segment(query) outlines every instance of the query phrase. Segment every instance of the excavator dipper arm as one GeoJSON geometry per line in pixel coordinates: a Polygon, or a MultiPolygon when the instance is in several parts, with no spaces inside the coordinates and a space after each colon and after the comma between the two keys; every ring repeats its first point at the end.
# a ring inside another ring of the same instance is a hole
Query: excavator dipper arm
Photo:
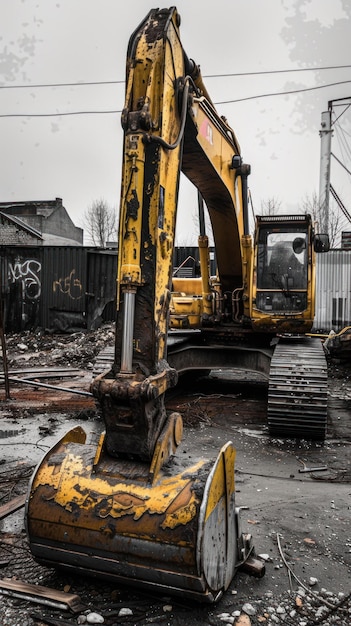
{"type": "MultiPolygon", "coordinates": [[[[181,422],[179,416],[173,418],[173,426],[166,423],[164,396],[166,389],[176,384],[178,373],[167,364],[167,341],[174,241],[180,171],[197,186],[207,204],[217,245],[217,258],[223,291],[242,287],[241,238],[243,234],[243,220],[239,146],[233,131],[215,109],[202,82],[200,70],[185,54],[179,39],[179,17],[175,9],[151,11],[130,40],[127,57],[126,94],[122,117],[124,139],[118,263],[116,340],[115,361],[112,372],[97,379],[91,388],[103,407],[106,430],[105,446],[112,456],[128,454],[159,464],[154,455],[160,436],[172,454],[175,449],[174,441],[180,439],[181,422]]],[[[163,462],[169,457],[163,453],[163,462]]]]}
{"type": "MultiPolygon", "coordinates": [[[[166,344],[168,325],[168,313],[177,201],[184,129],[188,106],[189,80],[185,77],[184,56],[179,37],[179,16],[174,8],[169,10],[151,11],[130,39],[127,57],[126,96],[122,116],[124,135],[122,184],[120,212],[115,363],[111,373],[96,380],[93,385],[93,391],[100,401],[103,409],[106,426],[106,447],[111,455],[129,454],[152,462],[157,442],[166,424],[166,415],[163,396],[167,388],[177,383],[177,372],[168,366],[166,359],[166,344]]],[[[175,430],[168,425],[168,441],[180,438],[174,431],[180,432],[181,425],[179,417],[174,420],[175,430]]],[[[174,451],[173,443],[169,448],[174,451]]]]}

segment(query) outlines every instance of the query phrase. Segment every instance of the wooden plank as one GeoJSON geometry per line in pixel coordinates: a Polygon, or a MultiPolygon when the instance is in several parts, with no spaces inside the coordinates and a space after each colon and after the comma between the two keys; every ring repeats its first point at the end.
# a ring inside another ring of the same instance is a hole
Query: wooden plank
{"type": "Polygon", "coordinates": [[[26,499],[26,494],[24,494],[14,498],[10,501],[0,507],[0,520],[4,518],[24,506],[26,499]]]}

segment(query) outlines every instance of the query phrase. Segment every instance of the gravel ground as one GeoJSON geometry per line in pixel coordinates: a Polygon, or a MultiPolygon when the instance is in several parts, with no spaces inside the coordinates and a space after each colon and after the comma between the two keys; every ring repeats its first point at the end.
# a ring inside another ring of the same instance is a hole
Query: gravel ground
{"type": "MultiPolygon", "coordinates": [[[[23,508],[0,522],[0,558],[1,578],[24,581],[79,595],[84,608],[76,614],[25,600],[0,595],[0,625],[7,626],[69,625],[103,623],[109,626],[122,625],[218,626],[222,624],[235,624],[239,626],[277,625],[296,626],[351,626],[351,557],[350,508],[351,482],[349,450],[351,439],[347,418],[351,397],[351,365],[333,360],[329,364],[329,395],[334,407],[331,417],[330,433],[324,446],[304,442],[269,440],[264,420],[266,393],[264,384],[243,384],[218,387],[215,378],[207,379],[203,387],[194,388],[171,400],[172,408],[181,407],[187,418],[185,447],[195,442],[205,451],[232,437],[237,449],[237,496],[251,506],[246,521],[253,535],[257,553],[266,561],[266,576],[262,579],[253,579],[240,571],[218,604],[204,606],[169,596],[153,595],[91,579],[82,579],[39,566],[31,557],[23,524],[23,508]],[[320,474],[299,476],[297,457],[311,464],[327,463],[329,470],[320,481],[320,474]]],[[[25,333],[7,337],[9,366],[12,370],[37,366],[66,366],[92,370],[97,355],[105,346],[113,345],[113,325],[107,325],[93,333],[51,336],[39,333],[25,333]]],[[[8,447],[4,446],[0,461],[0,506],[26,491],[37,455],[15,456],[9,457],[8,447]]],[[[39,456],[67,421],[75,417],[73,412],[64,418],[57,414],[46,415],[51,427],[41,432],[39,456]]],[[[0,405],[3,419],[8,419],[7,438],[12,429],[15,444],[19,440],[30,418],[13,417],[5,402],[0,405]]],[[[94,420],[90,419],[83,426],[94,427],[94,420]]]]}

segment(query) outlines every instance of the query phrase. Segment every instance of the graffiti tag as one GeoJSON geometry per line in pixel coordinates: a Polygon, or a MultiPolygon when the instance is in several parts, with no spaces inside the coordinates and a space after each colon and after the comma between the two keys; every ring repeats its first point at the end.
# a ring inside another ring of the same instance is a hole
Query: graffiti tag
{"type": "Polygon", "coordinates": [[[80,299],[83,294],[83,288],[81,282],[79,278],[75,278],[75,269],[73,269],[68,276],[58,279],[53,281],[53,293],[59,292],[65,295],[68,295],[71,299],[76,300],[80,299]]]}
{"type": "Polygon", "coordinates": [[[9,283],[21,283],[23,298],[29,300],[36,300],[40,298],[41,292],[41,283],[39,275],[41,271],[41,264],[39,261],[32,259],[28,259],[22,262],[17,258],[14,263],[9,262],[8,269],[8,277],[9,283]]]}

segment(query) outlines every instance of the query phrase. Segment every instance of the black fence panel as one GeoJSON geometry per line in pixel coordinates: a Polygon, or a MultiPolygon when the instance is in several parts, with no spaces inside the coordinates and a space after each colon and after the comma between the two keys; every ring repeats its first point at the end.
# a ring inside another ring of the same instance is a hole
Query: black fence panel
{"type": "Polygon", "coordinates": [[[114,321],[116,317],[116,287],[117,265],[117,251],[109,250],[104,251],[100,250],[91,250],[88,252],[87,271],[87,304],[86,308],[88,328],[93,329],[99,327],[102,321],[114,321]]]}
{"type": "Polygon", "coordinates": [[[86,328],[86,298],[87,248],[68,246],[52,246],[43,248],[43,265],[44,269],[43,278],[42,314],[41,325],[45,328],[52,331],[72,332],[72,331],[86,328]]]}
{"type": "MultiPolygon", "coordinates": [[[[180,246],[174,248],[173,263],[173,274],[179,277],[194,277],[199,274],[200,269],[199,266],[199,250],[197,246],[180,246]]],[[[215,276],[216,270],[215,250],[214,247],[210,247],[209,251],[210,261],[210,274],[215,276]]]]}
{"type": "Polygon", "coordinates": [[[1,296],[3,303],[5,332],[14,332],[42,328],[50,332],[70,332],[97,327],[102,320],[115,320],[115,308],[117,257],[116,250],[106,250],[76,246],[20,247],[2,246],[0,250],[0,260],[1,296]]]}
{"type": "Polygon", "coordinates": [[[0,248],[1,268],[1,289],[4,306],[4,326],[7,331],[14,332],[35,328],[40,324],[42,289],[42,249],[35,247],[19,247],[4,247],[0,248]]]}

